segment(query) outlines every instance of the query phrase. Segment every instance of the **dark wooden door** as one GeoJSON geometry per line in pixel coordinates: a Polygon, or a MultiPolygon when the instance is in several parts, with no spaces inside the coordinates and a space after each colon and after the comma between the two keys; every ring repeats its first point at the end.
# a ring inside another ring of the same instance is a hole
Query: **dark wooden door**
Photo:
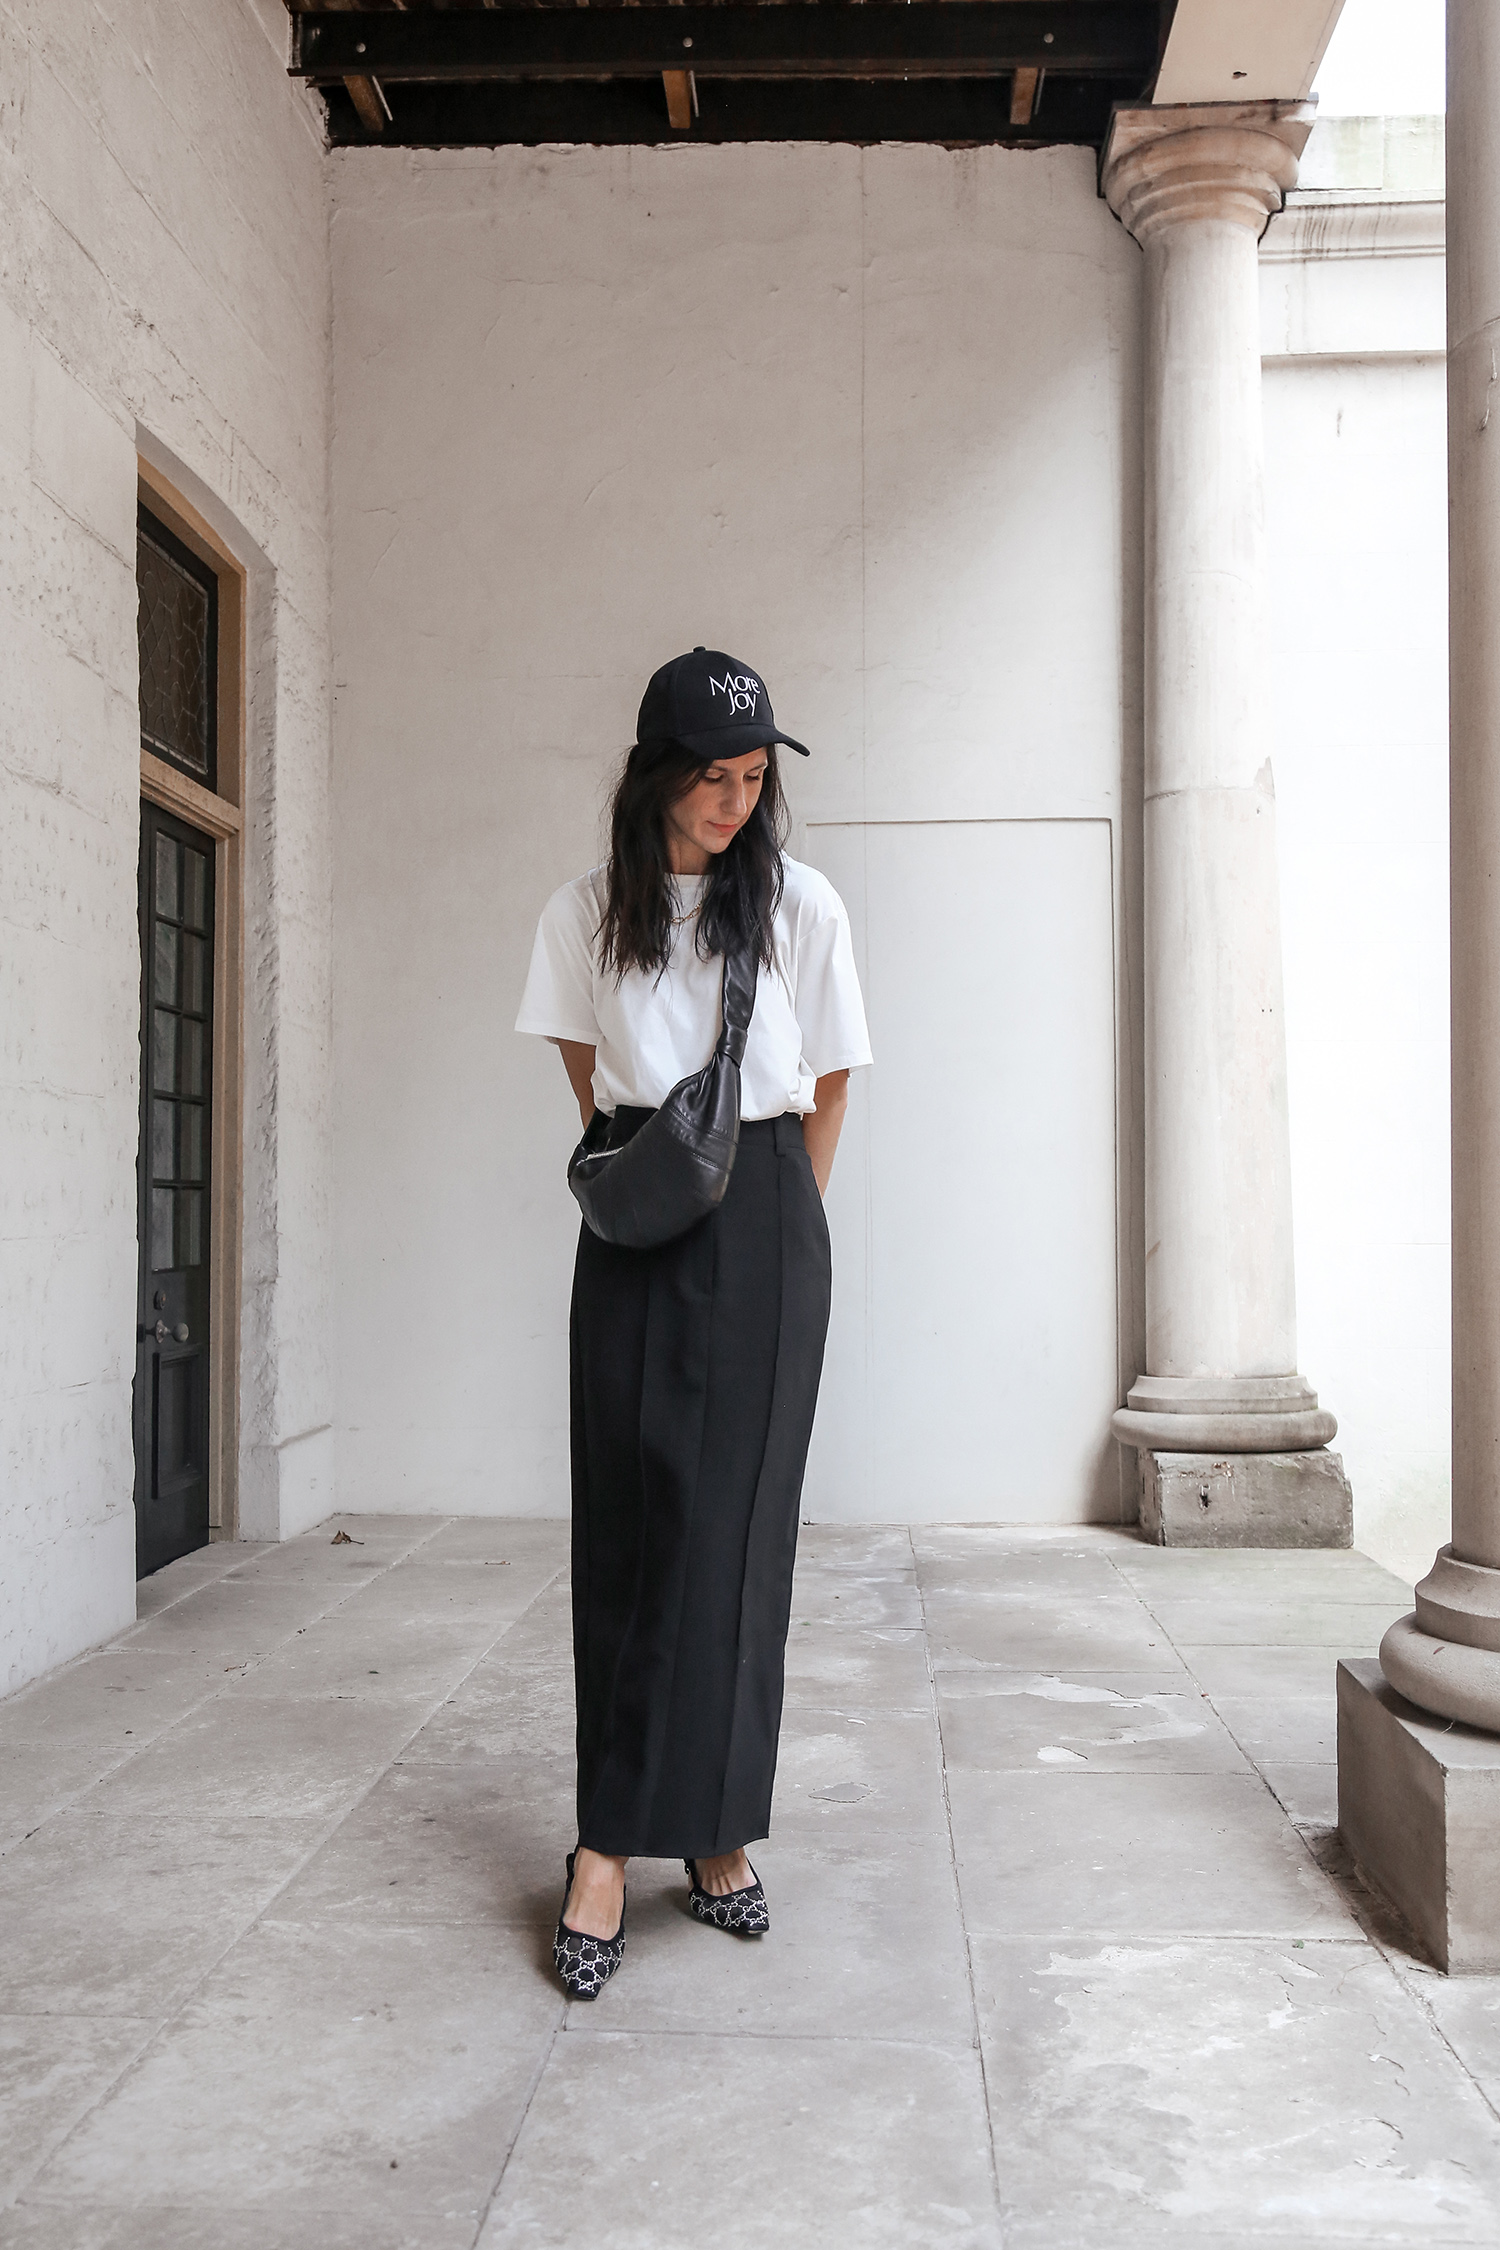
{"type": "Polygon", "coordinates": [[[139,879],[142,1051],[138,1199],[139,1278],[134,1406],[138,1575],[145,1575],[208,1540],[211,1095],[214,901],[213,840],[150,803],[143,803],[139,879]]]}

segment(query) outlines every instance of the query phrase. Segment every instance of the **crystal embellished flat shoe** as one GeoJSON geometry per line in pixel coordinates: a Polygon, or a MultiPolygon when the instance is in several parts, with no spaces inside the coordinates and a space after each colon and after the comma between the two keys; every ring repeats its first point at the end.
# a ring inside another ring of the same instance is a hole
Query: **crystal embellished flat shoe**
{"type": "Polygon", "coordinates": [[[747,1887],[722,1895],[711,1895],[700,1885],[694,1860],[684,1860],[684,1867],[691,1881],[690,1911],[703,1923],[742,1937],[759,1937],[769,1932],[769,1912],[764,1890],[758,1877],[747,1887]]]}
{"type": "Polygon", "coordinates": [[[575,1853],[567,1855],[564,1899],[553,1943],[554,1965],[570,1999],[592,2002],[621,1964],[625,1945],[625,1894],[622,1898],[620,1925],[613,1939],[600,1939],[569,1928],[563,1919],[573,1880],[575,1853]]]}

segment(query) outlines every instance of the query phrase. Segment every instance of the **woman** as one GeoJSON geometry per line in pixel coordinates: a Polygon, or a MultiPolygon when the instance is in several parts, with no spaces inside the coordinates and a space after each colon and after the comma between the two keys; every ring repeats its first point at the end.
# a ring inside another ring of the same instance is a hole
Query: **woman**
{"type": "Polygon", "coordinates": [[[655,1250],[625,1250],[580,1231],[572,1307],[573,1596],[578,1760],[578,1837],[553,1951],[569,1995],[593,1999],[624,1953],[625,1865],[632,1855],[681,1857],[698,1919],[742,1935],[765,1932],[769,1910],[744,1846],[768,1833],[801,1484],[820,1376],[829,1307],[829,1240],[821,1206],[846,1108],[848,1072],[872,1060],[845,910],[826,879],[782,854],[787,822],[775,746],[808,752],[777,729],[763,681],[738,661],[699,647],[653,675],[612,809],[609,863],[556,892],[543,912],[517,1028],[558,1044],[586,1127],[597,1105],[614,1114],[613,1139],[626,1140],[679,1081],[705,1065],[719,1036],[723,955],[747,947],[760,963],[741,1075],[741,1133],[728,1193],[713,1214],[655,1250]]]}

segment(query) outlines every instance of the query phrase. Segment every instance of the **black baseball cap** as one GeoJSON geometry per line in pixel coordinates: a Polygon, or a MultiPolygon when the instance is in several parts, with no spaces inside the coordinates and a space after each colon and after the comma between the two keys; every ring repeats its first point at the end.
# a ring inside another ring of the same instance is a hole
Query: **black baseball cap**
{"type": "Polygon", "coordinates": [[[781,744],[808,757],[807,748],[777,728],[766,686],[758,674],[726,653],[699,647],[661,667],[650,679],[638,714],[637,741],[644,746],[672,740],[706,763],[781,744]]]}

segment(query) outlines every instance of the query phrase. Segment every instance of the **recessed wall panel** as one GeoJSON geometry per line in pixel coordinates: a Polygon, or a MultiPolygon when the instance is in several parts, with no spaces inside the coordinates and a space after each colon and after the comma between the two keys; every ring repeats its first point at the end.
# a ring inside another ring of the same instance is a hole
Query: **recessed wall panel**
{"type": "Polygon", "coordinates": [[[854,926],[877,1064],[858,1076],[828,1203],[835,1258],[834,1315],[803,1513],[813,1520],[971,1521],[1114,1520],[1120,1487],[1108,1417],[1118,1402],[1115,1183],[1114,961],[1110,824],[1100,819],[824,825],[809,827],[805,851],[844,895],[854,926]]]}

